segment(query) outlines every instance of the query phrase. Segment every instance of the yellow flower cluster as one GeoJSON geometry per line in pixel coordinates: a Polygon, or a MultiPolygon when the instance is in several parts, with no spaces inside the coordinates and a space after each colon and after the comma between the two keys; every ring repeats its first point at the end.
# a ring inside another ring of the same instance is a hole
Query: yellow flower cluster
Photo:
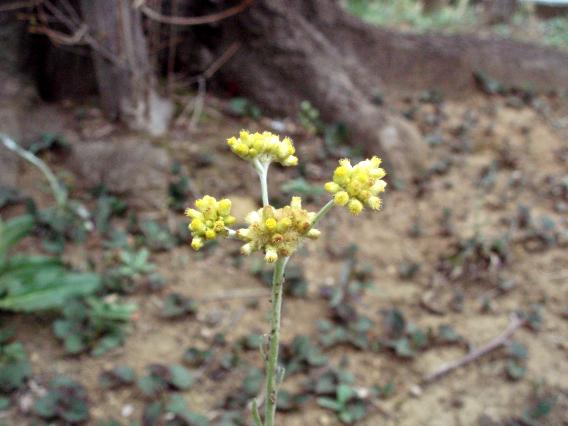
{"type": "Polygon", "coordinates": [[[231,207],[231,201],[228,199],[222,199],[218,201],[213,197],[207,195],[195,201],[195,205],[196,209],[189,208],[185,210],[185,215],[192,219],[189,225],[191,231],[192,239],[191,245],[194,250],[199,250],[204,244],[204,240],[212,240],[219,236],[226,236],[228,232],[227,226],[235,223],[236,219],[230,215],[231,207]]]}
{"type": "Polygon", "coordinates": [[[362,161],[353,166],[348,159],[344,159],[340,160],[340,164],[334,172],[333,181],[325,184],[325,189],[334,195],[335,204],[342,206],[346,205],[352,214],[356,215],[360,213],[366,205],[372,209],[377,210],[381,209],[381,200],[378,195],[386,190],[386,182],[382,179],[387,173],[380,167],[381,159],[375,156],[370,159],[362,161]]]}
{"type": "Polygon", "coordinates": [[[239,135],[239,138],[233,137],[229,138],[227,142],[233,152],[245,160],[253,160],[258,158],[262,162],[270,162],[275,161],[284,166],[294,166],[298,164],[298,158],[294,156],[295,150],[292,140],[286,136],[281,142],[279,136],[268,132],[250,134],[248,131],[242,130],[239,135]]]}
{"type": "Polygon", "coordinates": [[[242,254],[247,255],[255,251],[263,250],[265,254],[265,260],[270,263],[274,262],[281,256],[288,257],[297,249],[302,237],[317,239],[320,235],[319,231],[311,228],[315,213],[302,209],[301,197],[293,197],[290,205],[279,209],[270,206],[266,206],[256,211],[249,213],[246,218],[249,228],[237,230],[237,237],[247,242],[241,249],[242,254]]]}

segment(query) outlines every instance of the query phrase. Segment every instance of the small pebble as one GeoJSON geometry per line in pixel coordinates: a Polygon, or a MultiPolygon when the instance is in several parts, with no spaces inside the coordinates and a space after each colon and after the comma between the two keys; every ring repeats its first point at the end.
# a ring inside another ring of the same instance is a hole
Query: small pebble
{"type": "Polygon", "coordinates": [[[422,390],[420,386],[418,385],[414,385],[410,388],[410,392],[412,396],[416,397],[420,397],[422,394],[422,390]]]}
{"type": "Polygon", "coordinates": [[[133,414],[134,408],[132,404],[127,404],[122,407],[121,412],[122,417],[128,418],[129,417],[133,414]]]}

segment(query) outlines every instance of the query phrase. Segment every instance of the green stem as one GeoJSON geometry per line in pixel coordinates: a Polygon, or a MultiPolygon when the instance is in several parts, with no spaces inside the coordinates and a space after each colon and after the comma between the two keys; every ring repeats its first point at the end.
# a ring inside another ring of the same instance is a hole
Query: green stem
{"type": "Polygon", "coordinates": [[[280,384],[277,381],[277,370],[280,334],[282,300],[284,276],[284,272],[287,261],[287,258],[279,258],[276,263],[273,275],[272,288],[272,298],[271,325],[268,357],[266,367],[266,391],[265,414],[265,426],[273,426],[276,411],[278,388],[280,384]]]}
{"type": "Polygon", "coordinates": [[[67,201],[67,192],[65,188],[61,186],[56,177],[46,164],[38,157],[31,152],[26,150],[18,145],[15,141],[5,134],[0,133],[0,139],[4,146],[35,166],[44,174],[51,188],[53,194],[59,207],[63,207],[67,201]]]}
{"type": "Polygon", "coordinates": [[[328,203],[324,205],[316,215],[313,220],[312,223],[311,228],[315,227],[320,220],[328,213],[335,204],[333,199],[331,199],[328,203]]]}

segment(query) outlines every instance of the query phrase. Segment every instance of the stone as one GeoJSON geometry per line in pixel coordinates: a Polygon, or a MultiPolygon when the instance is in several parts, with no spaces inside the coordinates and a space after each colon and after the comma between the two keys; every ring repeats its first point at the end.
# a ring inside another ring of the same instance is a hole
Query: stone
{"type": "Polygon", "coordinates": [[[385,163],[386,170],[390,177],[405,184],[411,183],[412,179],[421,175],[427,169],[429,160],[429,149],[428,145],[424,140],[416,126],[405,120],[395,117],[391,117],[388,123],[379,130],[378,136],[381,147],[384,151],[385,163]]]}
{"type": "Polygon", "coordinates": [[[164,208],[167,204],[170,162],[169,156],[165,150],[153,145],[149,141],[131,137],[127,139],[122,138],[116,140],[84,142],[72,145],[72,151],[69,161],[69,167],[79,179],[77,184],[88,188],[103,185],[113,194],[124,197],[130,206],[141,209],[164,208]]]}

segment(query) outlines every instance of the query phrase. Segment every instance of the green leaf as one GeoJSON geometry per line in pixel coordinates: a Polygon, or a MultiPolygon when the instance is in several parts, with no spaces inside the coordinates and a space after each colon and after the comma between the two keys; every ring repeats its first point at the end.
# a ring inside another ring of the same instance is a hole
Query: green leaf
{"type": "Polygon", "coordinates": [[[160,425],[160,418],[162,417],[164,409],[164,404],[160,401],[156,401],[150,403],[146,405],[143,412],[142,421],[144,425],[160,425]]]}
{"type": "Polygon", "coordinates": [[[15,334],[14,329],[10,328],[3,328],[5,329],[0,329],[0,345],[5,343],[9,341],[14,335],[15,334]]]}
{"type": "Polygon", "coordinates": [[[198,308],[198,303],[194,300],[177,293],[173,293],[165,297],[162,307],[161,312],[161,316],[164,318],[173,319],[182,317],[188,315],[192,315],[196,313],[198,308]]]}
{"type": "Polygon", "coordinates": [[[55,417],[56,413],[57,399],[56,395],[52,394],[52,395],[49,394],[44,397],[37,400],[34,405],[33,409],[35,414],[40,417],[47,419],[55,417]]]}
{"type": "Polygon", "coordinates": [[[364,402],[359,400],[349,404],[344,412],[348,412],[350,421],[352,423],[356,422],[364,418],[367,414],[367,410],[364,402]]]}
{"type": "Polygon", "coordinates": [[[180,419],[184,421],[186,425],[195,426],[208,426],[208,419],[204,416],[198,414],[191,411],[182,395],[172,395],[167,403],[166,408],[167,412],[175,415],[175,417],[180,419]]]}
{"type": "Polygon", "coordinates": [[[0,397],[0,412],[6,410],[10,407],[10,398],[0,397]]]}
{"type": "Polygon", "coordinates": [[[438,326],[438,335],[441,342],[446,343],[453,343],[458,342],[461,338],[454,329],[454,328],[449,325],[445,324],[438,326]]]}
{"type": "Polygon", "coordinates": [[[429,343],[428,335],[423,330],[416,328],[410,332],[410,336],[412,343],[414,347],[420,350],[424,349],[428,347],[429,343]]]}
{"type": "Polygon", "coordinates": [[[325,189],[320,185],[313,185],[307,182],[303,177],[300,177],[295,179],[289,180],[282,184],[281,189],[284,193],[288,194],[292,194],[304,197],[311,197],[313,198],[325,194],[325,189]]]}
{"type": "Polygon", "coordinates": [[[402,336],[406,330],[406,321],[402,312],[395,308],[384,311],[383,313],[385,325],[390,337],[396,338],[402,336]]]}
{"type": "Polygon", "coordinates": [[[343,409],[343,405],[337,401],[333,399],[325,397],[321,397],[317,399],[317,404],[320,406],[331,410],[337,412],[341,411],[343,409]]]}
{"type": "Polygon", "coordinates": [[[231,111],[235,114],[241,116],[246,116],[257,119],[261,117],[262,113],[259,107],[251,103],[247,98],[237,97],[230,100],[229,106],[231,111]]]}
{"type": "Polygon", "coordinates": [[[190,371],[184,367],[178,364],[174,364],[169,367],[169,371],[171,376],[170,384],[180,390],[185,390],[189,389],[194,382],[194,378],[190,371]]]}
{"type": "Polygon", "coordinates": [[[84,351],[86,347],[85,343],[80,335],[76,334],[72,334],[66,336],[64,340],[64,344],[66,352],[70,354],[78,354],[84,351]]]}
{"type": "Polygon", "coordinates": [[[31,366],[26,352],[22,344],[17,342],[2,346],[0,346],[0,392],[9,392],[19,388],[25,383],[26,379],[30,377],[32,372],[31,366]]]}
{"type": "Polygon", "coordinates": [[[353,389],[349,386],[345,384],[340,384],[337,389],[337,401],[343,405],[349,401],[354,394],[354,393],[353,389]]]}
{"type": "Polygon", "coordinates": [[[514,341],[512,341],[507,344],[507,354],[514,358],[520,360],[526,359],[528,356],[528,350],[526,346],[521,343],[514,341]]]}
{"type": "Polygon", "coordinates": [[[47,395],[36,402],[35,411],[42,417],[51,419],[56,418],[62,420],[67,424],[77,424],[86,422],[90,418],[87,400],[87,394],[84,387],[70,378],[65,376],[57,376],[50,384],[47,395]]]}
{"type": "Polygon", "coordinates": [[[187,364],[192,367],[198,367],[203,366],[207,362],[212,359],[213,355],[213,351],[209,350],[201,350],[194,347],[189,347],[183,356],[183,362],[187,364]]]}
{"type": "Polygon", "coordinates": [[[4,262],[8,251],[22,239],[30,233],[34,225],[34,220],[32,216],[28,215],[23,215],[14,218],[4,223],[0,218],[0,267],[4,262]]]}
{"type": "Polygon", "coordinates": [[[117,330],[110,331],[96,342],[91,352],[93,356],[100,356],[111,350],[121,346],[124,341],[124,335],[121,331],[117,330]]]}
{"type": "Polygon", "coordinates": [[[8,267],[0,276],[0,289],[7,290],[7,295],[0,300],[0,309],[24,312],[61,308],[69,298],[88,295],[94,292],[100,285],[100,278],[97,274],[67,272],[57,260],[47,258],[22,257],[10,260],[8,267]]]}
{"type": "Polygon", "coordinates": [[[506,371],[509,378],[516,381],[521,379],[525,376],[526,372],[526,368],[515,361],[513,360],[508,360],[506,366],[506,371]]]}
{"type": "Polygon", "coordinates": [[[136,379],[136,374],[132,368],[128,366],[124,365],[119,365],[110,370],[103,372],[99,377],[99,383],[103,388],[108,389],[116,389],[121,387],[130,385],[134,383],[136,379]]]}
{"type": "Polygon", "coordinates": [[[341,422],[345,423],[346,424],[352,424],[354,421],[353,417],[350,411],[341,411],[338,416],[341,422]]]}
{"type": "Polygon", "coordinates": [[[399,356],[405,358],[411,358],[415,356],[415,352],[411,348],[409,340],[405,337],[403,337],[393,342],[395,353],[399,356]]]}
{"type": "Polygon", "coordinates": [[[263,374],[261,370],[256,368],[251,368],[248,372],[243,382],[243,389],[248,396],[252,397],[257,395],[261,387],[264,380],[263,374]]]}
{"type": "Polygon", "coordinates": [[[144,236],[146,245],[154,251],[169,250],[175,247],[175,239],[167,229],[156,222],[152,220],[145,220],[140,223],[140,228],[144,236]]]}
{"type": "Polygon", "coordinates": [[[138,380],[138,387],[145,396],[151,398],[155,398],[166,389],[167,385],[164,379],[160,377],[153,375],[149,375],[143,377],[138,380]]]}
{"type": "Polygon", "coordinates": [[[526,410],[524,417],[531,420],[538,420],[543,418],[549,415],[553,408],[556,402],[556,399],[552,397],[545,397],[540,399],[530,408],[526,410]]]}
{"type": "Polygon", "coordinates": [[[385,399],[391,396],[395,393],[395,386],[393,382],[390,382],[383,386],[378,385],[374,387],[374,391],[376,392],[377,397],[384,399],[385,399]]]}

